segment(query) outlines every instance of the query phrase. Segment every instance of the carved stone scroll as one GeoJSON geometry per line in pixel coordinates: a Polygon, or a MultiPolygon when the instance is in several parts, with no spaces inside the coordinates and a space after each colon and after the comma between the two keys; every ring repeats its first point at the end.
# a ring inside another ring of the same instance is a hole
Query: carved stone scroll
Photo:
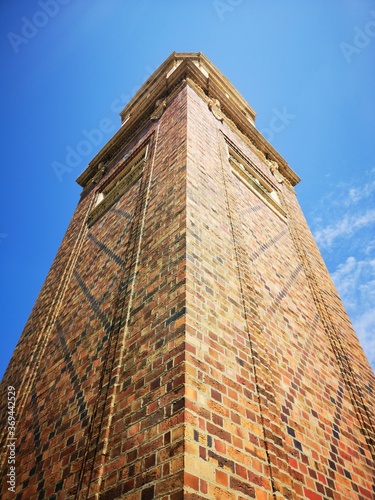
{"type": "Polygon", "coordinates": [[[162,115],[167,105],[165,99],[160,99],[156,101],[156,102],[154,111],[151,116],[151,120],[155,121],[159,119],[162,115]]]}
{"type": "Polygon", "coordinates": [[[217,99],[210,99],[209,103],[208,101],[208,106],[214,117],[218,120],[222,122],[223,122],[224,119],[224,115],[221,110],[221,105],[219,100],[217,99]]]}

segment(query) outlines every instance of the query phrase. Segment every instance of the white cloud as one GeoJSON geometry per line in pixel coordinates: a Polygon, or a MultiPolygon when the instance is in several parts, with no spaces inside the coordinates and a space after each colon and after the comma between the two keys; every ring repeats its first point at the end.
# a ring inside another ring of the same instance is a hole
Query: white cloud
{"type": "Polygon", "coordinates": [[[356,215],[347,214],[343,215],[342,219],[337,221],[334,223],[316,231],[314,234],[316,241],[321,248],[326,248],[331,247],[335,240],[340,237],[345,237],[352,236],[355,231],[364,227],[371,225],[375,223],[375,208],[356,215]]]}
{"type": "Polygon", "coordinates": [[[340,264],[332,275],[332,278],[340,295],[340,296],[345,303],[347,308],[355,308],[357,301],[356,299],[358,287],[358,281],[361,271],[361,265],[359,265],[354,257],[349,257],[344,264],[340,264]]]}
{"type": "Polygon", "coordinates": [[[353,320],[353,325],[357,334],[361,344],[373,369],[375,372],[375,306],[374,308],[365,312],[353,320]]]}
{"type": "Polygon", "coordinates": [[[337,288],[342,299],[345,303],[348,309],[356,307],[363,308],[367,306],[375,306],[375,259],[362,260],[357,261],[355,257],[349,256],[344,264],[339,264],[335,272],[332,273],[332,278],[337,288]]]}
{"type": "MultiPolygon", "coordinates": [[[[370,197],[375,190],[375,181],[371,181],[366,183],[359,187],[350,187],[348,191],[348,195],[344,205],[348,206],[352,204],[357,204],[357,203],[370,197]]],[[[370,173],[371,176],[375,174],[375,169],[372,169],[370,173]]]]}
{"type": "Polygon", "coordinates": [[[373,369],[375,372],[375,179],[375,169],[361,173],[361,177],[349,183],[341,183],[336,185],[333,191],[327,193],[316,206],[312,227],[314,235],[328,266],[329,270],[361,343],[373,369]]]}
{"type": "Polygon", "coordinates": [[[339,264],[336,271],[331,274],[340,295],[352,321],[355,330],[370,362],[374,370],[375,368],[375,259],[359,260],[350,255],[344,263],[339,264]]]}
{"type": "MultiPolygon", "coordinates": [[[[362,194],[361,190],[355,188],[351,188],[348,193],[350,202],[355,203],[356,203],[361,200],[362,196],[362,194]]],[[[347,204],[349,204],[348,202],[347,204]]]]}
{"type": "Polygon", "coordinates": [[[365,242],[362,248],[364,255],[368,256],[375,255],[375,251],[374,253],[375,247],[375,239],[370,239],[369,241],[365,242]]]}

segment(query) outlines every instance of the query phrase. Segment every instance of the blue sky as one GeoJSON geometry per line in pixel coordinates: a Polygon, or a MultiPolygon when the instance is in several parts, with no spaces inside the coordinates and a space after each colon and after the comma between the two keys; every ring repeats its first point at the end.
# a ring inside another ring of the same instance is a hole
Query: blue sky
{"type": "Polygon", "coordinates": [[[297,188],[298,198],[369,359],[375,369],[375,65],[375,2],[363,0],[221,0],[2,0],[0,7],[0,47],[2,73],[0,94],[2,98],[0,260],[1,327],[0,377],[4,371],[62,239],[79,197],[80,189],[75,180],[95,154],[120,126],[118,113],[143,82],[173,51],[202,52],[228,77],[257,113],[257,127],[285,158],[303,180],[297,188]],[[275,117],[282,115],[284,121],[276,126],[275,117]],[[62,173],[61,164],[68,168],[62,173]]]}

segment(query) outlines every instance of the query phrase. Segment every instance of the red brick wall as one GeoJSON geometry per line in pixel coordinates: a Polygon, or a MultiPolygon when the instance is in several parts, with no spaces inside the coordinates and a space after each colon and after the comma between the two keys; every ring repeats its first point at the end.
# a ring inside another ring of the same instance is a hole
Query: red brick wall
{"type": "Polygon", "coordinates": [[[214,118],[201,98],[189,88],[188,114],[187,217],[187,411],[193,423],[187,434],[186,470],[189,474],[188,491],[206,498],[269,498],[273,490],[279,498],[371,498],[374,467],[369,448],[369,442],[359,430],[358,412],[353,407],[352,395],[346,383],[350,377],[343,375],[316,302],[322,294],[327,308],[327,316],[353,366],[361,392],[374,407],[374,399],[364,385],[374,383],[374,377],[355,336],[299,209],[294,193],[284,184],[279,184],[266,165],[234,131],[214,118]],[[289,214],[288,222],[284,221],[231,173],[224,133],[260,170],[279,191],[289,214]],[[311,261],[311,268],[318,278],[315,297],[308,282],[311,274],[302,258],[306,254],[311,261]],[[300,233],[300,241],[292,236],[292,224],[300,233]],[[295,247],[303,241],[303,253],[295,247]]]}
{"type": "MultiPolygon", "coordinates": [[[[337,499],[372,498],[373,463],[374,378],[301,213],[294,192],[272,175],[269,168],[235,129],[213,117],[203,97],[184,83],[172,98],[160,120],[148,124],[109,162],[109,170],[98,185],[81,200],[1,385],[14,385],[17,391],[17,498],[94,498],[142,500],[216,499],[227,500],[286,498],[337,499]],[[150,148],[142,177],[93,226],[87,226],[87,218],[101,185],[114,175],[124,154],[130,155],[147,142],[150,148]],[[285,221],[231,172],[225,137],[231,140],[276,189],[288,216],[285,221]]],[[[2,498],[11,498],[3,475],[2,498]]]]}
{"type": "MultiPolygon", "coordinates": [[[[19,400],[17,411],[17,492],[22,492],[22,498],[72,498],[79,490],[79,498],[92,498],[98,488],[106,499],[123,497],[146,500],[161,495],[177,499],[183,483],[183,433],[185,285],[186,90],[182,89],[170,104],[159,122],[148,126],[122,151],[129,154],[145,141],[149,141],[148,157],[142,178],[106,213],[89,228],[86,223],[87,213],[96,195],[96,188],[81,201],[4,378],[3,385],[15,385],[19,400]],[[29,366],[29,372],[24,376],[24,366],[29,366]]],[[[7,494],[6,476],[2,478],[2,498],[12,498],[13,494],[7,494]]],[[[118,162],[114,160],[102,183],[115,171],[118,162]]]]}

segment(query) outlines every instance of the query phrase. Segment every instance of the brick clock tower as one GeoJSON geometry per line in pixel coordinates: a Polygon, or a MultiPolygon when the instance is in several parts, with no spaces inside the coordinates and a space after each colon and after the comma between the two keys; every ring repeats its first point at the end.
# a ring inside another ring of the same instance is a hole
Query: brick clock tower
{"type": "Polygon", "coordinates": [[[375,447],[375,378],[328,273],[297,202],[294,187],[300,179],[254,126],[255,112],[217,68],[200,53],[173,53],[140,89],[121,113],[122,126],[77,179],[83,194],[2,382],[2,498],[33,499],[223,500],[328,499],[374,499],[375,447]],[[8,426],[7,387],[13,387],[16,396],[14,433],[8,426]]]}

